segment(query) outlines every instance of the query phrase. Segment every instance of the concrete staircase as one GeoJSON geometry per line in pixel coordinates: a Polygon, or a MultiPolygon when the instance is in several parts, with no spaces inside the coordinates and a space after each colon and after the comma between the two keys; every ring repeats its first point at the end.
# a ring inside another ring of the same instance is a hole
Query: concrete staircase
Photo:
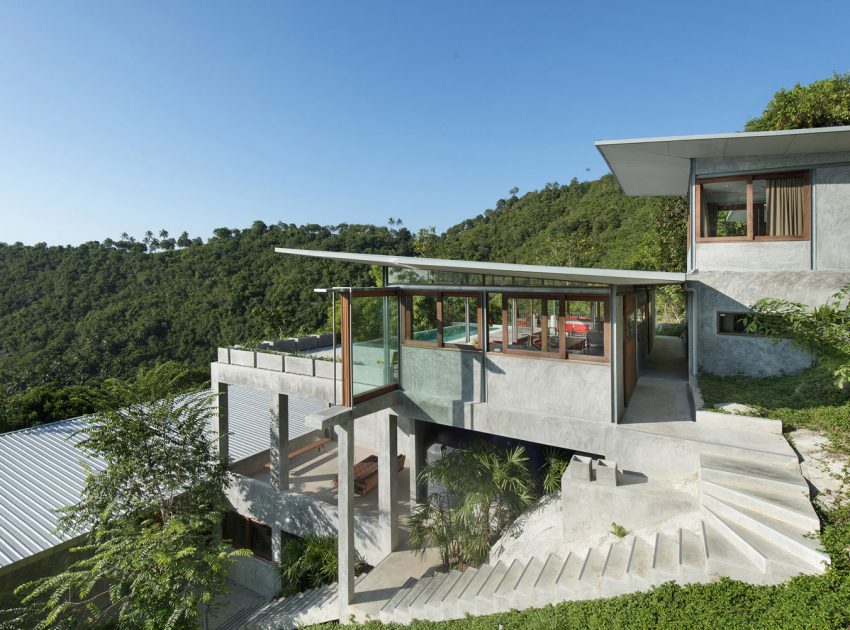
{"type": "MultiPolygon", "coordinates": [[[[339,620],[339,605],[337,595],[337,584],[333,583],[288,597],[277,599],[240,611],[218,627],[218,630],[255,629],[260,630],[290,630],[307,626],[339,620]]],[[[365,576],[361,575],[356,580],[355,585],[365,576]]]]}
{"type": "Polygon", "coordinates": [[[542,606],[562,601],[599,598],[640,590],[671,580],[686,581],[707,581],[706,563],[707,559],[704,533],[681,529],[671,534],[659,533],[649,540],[630,535],[611,543],[540,558],[488,564],[458,572],[438,573],[399,590],[380,612],[382,622],[410,623],[415,617],[439,621],[525,608],[542,606]]]}
{"type": "MultiPolygon", "coordinates": [[[[739,578],[761,583],[777,583],[799,573],[821,572],[830,561],[827,555],[818,550],[819,520],[810,502],[808,485],[800,473],[796,460],[790,465],[779,465],[725,456],[702,454],[700,458],[700,492],[702,508],[707,525],[715,534],[714,538],[722,538],[756,569],[755,575],[743,575],[739,578]]],[[[718,567],[723,574],[729,574],[735,567],[718,567]]]]}
{"type": "Polygon", "coordinates": [[[563,601],[607,597],[641,590],[672,580],[682,584],[714,581],[721,576],[762,584],[781,583],[796,574],[822,572],[830,559],[818,549],[819,521],[809,501],[808,488],[794,457],[757,456],[744,459],[710,453],[700,455],[700,483],[701,515],[687,527],[662,528],[653,536],[628,536],[596,547],[576,549],[546,556],[495,562],[460,572],[436,573],[399,590],[380,611],[380,621],[406,624],[417,618],[439,621],[546,605],[563,601]]]}

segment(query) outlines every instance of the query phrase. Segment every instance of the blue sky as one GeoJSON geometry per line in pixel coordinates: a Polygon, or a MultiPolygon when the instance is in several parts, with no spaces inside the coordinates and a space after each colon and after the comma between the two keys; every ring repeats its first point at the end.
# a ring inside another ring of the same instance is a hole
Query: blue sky
{"type": "Polygon", "coordinates": [[[850,70],[850,4],[809,2],[668,3],[410,2],[52,2],[11,0],[0,4],[0,242],[72,244],[161,228],[207,238],[216,226],[247,227],[256,219],[297,223],[373,222],[383,225],[391,215],[412,229],[432,225],[440,230],[489,208],[514,185],[524,192],[550,182],[597,178],[608,171],[592,144],[597,139],[734,131],[761,111],[774,91],[850,70]]]}

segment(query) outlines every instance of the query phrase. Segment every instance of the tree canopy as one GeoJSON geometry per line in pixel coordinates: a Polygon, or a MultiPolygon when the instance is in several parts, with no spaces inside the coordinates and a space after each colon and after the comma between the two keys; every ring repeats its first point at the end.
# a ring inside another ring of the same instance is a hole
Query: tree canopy
{"type": "Polygon", "coordinates": [[[228,463],[219,458],[209,427],[212,400],[209,393],[180,394],[188,376],[185,369],[171,362],[141,372],[130,383],[106,381],[103,394],[111,399],[104,407],[110,410],[92,416],[80,432],[84,437],[78,445],[106,463],[105,469],[97,472],[88,471],[79,503],[64,509],[58,527],[73,537],[87,531],[83,545],[72,550],[78,559],[58,575],[40,579],[20,587],[27,608],[21,618],[21,627],[92,627],[115,619],[122,628],[197,628],[199,607],[210,604],[223,591],[231,557],[246,553],[234,551],[216,535],[226,504],[224,490],[229,481],[228,463]]]}
{"type": "Polygon", "coordinates": [[[783,88],[774,94],[761,116],[748,121],[745,126],[745,131],[768,131],[850,125],[850,73],[840,74],[836,73],[831,77],[802,86],[798,83],[790,90],[783,88]]]}

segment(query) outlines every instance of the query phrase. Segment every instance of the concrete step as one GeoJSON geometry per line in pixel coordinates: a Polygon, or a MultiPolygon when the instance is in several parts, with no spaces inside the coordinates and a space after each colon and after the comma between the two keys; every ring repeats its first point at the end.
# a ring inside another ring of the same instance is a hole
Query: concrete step
{"type": "Polygon", "coordinates": [[[538,558],[533,558],[525,564],[522,574],[516,586],[516,591],[520,597],[517,608],[531,606],[534,602],[535,586],[539,576],[544,566],[544,561],[538,558]]]}
{"type": "Polygon", "coordinates": [[[500,562],[492,568],[488,577],[482,584],[478,591],[472,598],[476,614],[485,614],[489,611],[494,609],[495,592],[508,570],[508,566],[500,562]]]}
{"type": "Polygon", "coordinates": [[[706,549],[704,535],[701,526],[700,531],[697,533],[681,528],[679,531],[679,562],[681,570],[688,574],[692,574],[704,572],[706,567],[706,549]]]}
{"type": "Polygon", "coordinates": [[[653,561],[653,572],[651,578],[652,584],[659,584],[677,578],[680,573],[679,557],[680,555],[678,539],[678,534],[675,539],[668,535],[660,532],[656,534],[653,561]]]}
{"type": "Polygon", "coordinates": [[[697,410],[695,414],[696,423],[713,427],[738,431],[748,431],[760,433],[769,433],[779,435],[782,433],[782,424],[780,420],[717,412],[708,410],[697,410]]]}
{"type": "Polygon", "coordinates": [[[590,548],[573,552],[569,552],[560,569],[556,582],[556,593],[560,599],[575,599],[580,596],[582,589],[580,583],[582,573],[588,560],[590,548]]]}
{"type": "Polygon", "coordinates": [[[578,592],[583,598],[592,597],[599,594],[601,585],[603,580],[602,575],[612,547],[611,543],[603,546],[591,548],[588,554],[578,578],[577,587],[578,592]]]}
{"type": "MultiPolygon", "coordinates": [[[[704,505],[703,509],[708,523],[716,534],[708,538],[708,549],[710,562],[715,563],[721,561],[719,551],[716,547],[721,540],[727,544],[725,546],[732,546],[741,558],[751,563],[760,574],[766,572],[768,563],[767,558],[752,545],[746,537],[739,534],[723,517],[716,513],[709,507],[704,505]]],[[[724,553],[723,561],[731,563],[731,557],[724,553]]]]}
{"type": "Polygon", "coordinates": [[[411,582],[409,586],[405,586],[397,590],[393,597],[380,609],[379,616],[382,623],[389,623],[393,622],[395,612],[401,602],[405,600],[414,584],[411,582]]]}
{"type": "Polygon", "coordinates": [[[552,600],[558,595],[557,580],[565,561],[555,554],[549,554],[546,559],[535,583],[533,591],[533,605],[544,605],[552,600]]]}
{"type": "Polygon", "coordinates": [[[628,582],[635,586],[639,586],[650,584],[653,572],[654,550],[654,538],[651,543],[640,537],[635,537],[634,543],[626,570],[628,582]]]}
{"type": "Polygon", "coordinates": [[[788,522],[805,531],[818,531],[820,527],[820,521],[811,504],[808,496],[794,489],[784,492],[776,490],[744,489],[737,487],[730,487],[724,484],[703,479],[701,483],[701,489],[704,494],[709,494],[727,503],[749,509],[756,512],[788,522]]]}
{"type": "Polygon", "coordinates": [[[412,619],[422,619],[429,618],[430,608],[430,602],[436,592],[443,584],[448,576],[446,573],[437,573],[430,577],[428,584],[420,593],[420,595],[409,605],[408,610],[412,619]]]}
{"type": "Polygon", "coordinates": [[[768,540],[777,547],[807,563],[813,568],[822,569],[824,565],[829,563],[829,557],[817,550],[820,543],[817,537],[808,536],[809,532],[786,522],[775,519],[754,511],[735,505],[730,504],[713,496],[704,494],[702,498],[704,508],[708,508],[716,515],[722,517],[727,524],[736,524],[768,540]]]}
{"type": "Polygon", "coordinates": [[[783,492],[788,491],[789,487],[797,490],[808,496],[809,492],[808,484],[801,474],[798,461],[791,467],[780,467],[762,464],[749,460],[736,458],[725,455],[714,455],[703,453],[700,457],[700,475],[701,479],[732,487],[740,487],[749,490],[761,490],[783,492]]]}
{"type": "Polygon", "coordinates": [[[507,603],[512,603],[517,601],[521,598],[521,594],[518,590],[518,584],[525,570],[529,563],[514,559],[494,591],[494,597],[498,600],[507,603]]]}
{"type": "Polygon", "coordinates": [[[604,568],[603,575],[606,579],[617,580],[624,580],[631,555],[637,539],[633,536],[628,536],[617,542],[613,543],[611,550],[604,568]]]}
{"type": "Polygon", "coordinates": [[[398,623],[409,624],[413,619],[411,612],[411,606],[434,579],[431,577],[425,577],[420,579],[410,588],[405,597],[397,605],[394,612],[394,620],[398,623]]]}

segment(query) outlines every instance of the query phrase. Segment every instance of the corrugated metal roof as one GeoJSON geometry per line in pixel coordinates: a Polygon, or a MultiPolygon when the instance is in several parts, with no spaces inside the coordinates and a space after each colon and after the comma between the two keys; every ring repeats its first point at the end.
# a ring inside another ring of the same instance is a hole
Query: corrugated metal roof
{"type": "Polygon", "coordinates": [[[459,273],[482,274],[577,282],[588,282],[617,285],[677,284],[686,282],[686,274],[682,273],[584,268],[456,260],[342,252],[285,248],[275,248],[276,253],[322,258],[371,265],[410,269],[440,271],[459,273]]]}
{"type": "MultiPolygon", "coordinates": [[[[23,430],[0,434],[0,569],[62,543],[67,537],[53,533],[57,517],[55,509],[78,502],[85,479],[83,463],[96,471],[104,469],[104,463],[76,446],[84,437],[74,433],[86,425],[86,417],[81,417],[47,424],[23,430]]],[[[229,392],[230,438],[231,455],[236,462],[269,448],[269,393],[232,385],[229,392]]],[[[289,397],[290,439],[309,432],[304,419],[308,415],[326,407],[322,402],[289,397]]]]}

